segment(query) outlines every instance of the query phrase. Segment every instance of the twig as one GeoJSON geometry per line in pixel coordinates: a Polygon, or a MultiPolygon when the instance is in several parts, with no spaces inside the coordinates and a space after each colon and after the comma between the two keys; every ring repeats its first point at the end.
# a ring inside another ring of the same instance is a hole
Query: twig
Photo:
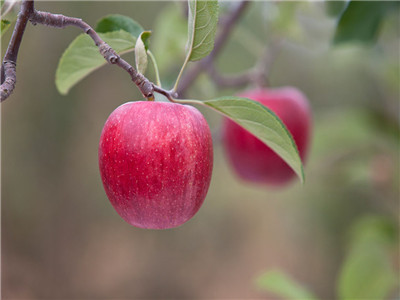
{"type": "Polygon", "coordinates": [[[212,52],[205,58],[195,65],[192,69],[187,72],[178,85],[177,92],[180,97],[182,97],[187,88],[194,82],[201,72],[203,72],[208,66],[212,64],[217,55],[218,55],[225,44],[232,31],[235,24],[244,12],[250,1],[241,1],[234,10],[234,11],[230,13],[229,17],[222,22],[221,23],[222,28],[217,37],[214,44],[214,48],[212,52]]]}
{"type": "MultiPolygon", "coordinates": [[[[62,15],[38,11],[34,9],[33,0],[23,0],[20,13],[18,17],[16,25],[5,56],[3,61],[1,73],[4,74],[4,79],[2,75],[1,94],[1,101],[7,99],[15,88],[16,76],[16,69],[15,69],[18,51],[28,19],[33,25],[40,24],[58,28],[64,28],[68,26],[74,26],[79,28],[93,39],[101,54],[108,63],[117,65],[129,73],[133,82],[137,85],[143,96],[150,100],[154,99],[154,87],[156,86],[140,73],[135,70],[132,66],[118,55],[108,44],[104,42],[90,25],[78,18],[69,17],[62,15]]],[[[160,88],[156,88],[158,92],[162,91],[164,94],[168,94],[171,99],[171,96],[169,92],[160,88]]]]}
{"type": "Polygon", "coordinates": [[[6,51],[1,67],[1,77],[0,98],[1,102],[8,98],[13,91],[15,87],[16,81],[16,62],[20,46],[25,29],[30,15],[34,10],[33,1],[23,1],[10,42],[6,51]]]}

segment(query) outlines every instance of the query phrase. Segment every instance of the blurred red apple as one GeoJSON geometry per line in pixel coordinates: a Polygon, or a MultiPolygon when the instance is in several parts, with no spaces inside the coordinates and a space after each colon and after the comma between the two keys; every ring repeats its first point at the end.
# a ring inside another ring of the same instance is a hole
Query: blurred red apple
{"type": "Polygon", "coordinates": [[[199,209],[205,199],[211,179],[213,160],[212,140],[208,124],[200,112],[194,107],[174,103],[147,101],[125,103],[117,108],[108,118],[101,134],[99,149],[99,163],[101,176],[106,193],[111,203],[119,215],[127,222],[136,227],[154,229],[165,229],[179,226],[192,218],[199,209]]]}
{"type": "MultiPolygon", "coordinates": [[[[282,185],[289,182],[295,175],[294,171],[272,150],[257,138],[253,135],[229,119],[225,119],[223,125],[224,148],[228,158],[239,177],[247,181],[275,186],[282,185]]],[[[303,164],[308,153],[311,125],[311,114],[308,101],[304,95],[298,90],[292,87],[285,87],[276,89],[261,89],[246,91],[238,96],[249,98],[262,104],[274,112],[282,121],[286,126],[292,135],[298,148],[303,164]]]]}

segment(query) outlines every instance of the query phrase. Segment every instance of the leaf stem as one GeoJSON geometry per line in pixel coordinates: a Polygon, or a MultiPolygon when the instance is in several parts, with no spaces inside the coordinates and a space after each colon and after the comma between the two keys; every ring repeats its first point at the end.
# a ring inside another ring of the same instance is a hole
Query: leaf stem
{"type": "Polygon", "coordinates": [[[187,56],[181,68],[175,83],[173,89],[171,89],[175,92],[177,91],[178,87],[178,85],[182,76],[184,70],[189,60],[189,56],[187,56]]]}
{"type": "Polygon", "coordinates": [[[157,86],[162,87],[161,81],[160,78],[158,66],[154,55],[153,54],[149,49],[147,52],[151,60],[153,65],[156,78],[156,80],[157,86]]]}

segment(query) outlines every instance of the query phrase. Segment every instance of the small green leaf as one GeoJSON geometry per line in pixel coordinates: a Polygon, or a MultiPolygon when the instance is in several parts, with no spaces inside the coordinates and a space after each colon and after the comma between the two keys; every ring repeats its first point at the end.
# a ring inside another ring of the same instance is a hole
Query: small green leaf
{"type": "Polygon", "coordinates": [[[236,97],[222,97],[214,100],[203,101],[202,104],[206,105],[225,115],[257,137],[279,155],[294,171],[298,176],[303,183],[304,181],[304,175],[302,162],[298,152],[297,148],[293,139],[286,127],[274,112],[257,102],[246,98],[236,97]]]}
{"type": "MultiPolygon", "coordinates": [[[[87,34],[81,34],[73,41],[65,51],[62,56],[57,67],[55,83],[58,90],[61,94],[67,94],[70,88],[80,81],[90,73],[107,63],[99,52],[98,48],[87,34]]],[[[108,44],[120,55],[129,51],[133,51],[136,40],[130,33],[121,30],[121,31],[102,33],[99,34],[102,39],[108,44]]]]}
{"type": "Polygon", "coordinates": [[[105,17],[99,20],[96,26],[95,30],[99,33],[103,33],[116,31],[123,30],[129,33],[136,38],[142,33],[144,29],[137,22],[130,18],[125,16],[116,14],[112,14],[105,17]]]}
{"type": "Polygon", "coordinates": [[[307,289],[296,282],[283,272],[277,270],[273,270],[265,273],[258,278],[256,283],[258,287],[265,290],[275,294],[285,299],[289,300],[293,299],[294,300],[302,299],[300,300],[316,300],[317,298],[310,292],[307,289]]]}
{"type": "Polygon", "coordinates": [[[0,37],[4,34],[9,27],[11,23],[11,22],[5,19],[3,19],[1,20],[0,29],[0,37]]]}
{"type": "Polygon", "coordinates": [[[149,43],[149,39],[151,34],[151,31],[143,31],[140,35],[136,42],[135,49],[135,56],[136,68],[139,73],[144,74],[146,70],[148,62],[147,53],[149,43]]]}
{"type": "Polygon", "coordinates": [[[371,43],[376,41],[382,21],[387,13],[399,8],[399,2],[393,1],[350,1],[347,7],[342,14],[339,20],[334,37],[334,43],[338,44],[341,43],[353,41],[358,41],[366,43],[371,43]]]}
{"type": "Polygon", "coordinates": [[[218,0],[189,0],[188,3],[189,7],[188,24],[188,40],[186,48],[187,48],[187,56],[189,61],[194,61],[202,59],[210,53],[214,46],[214,42],[218,19],[218,0]]]}

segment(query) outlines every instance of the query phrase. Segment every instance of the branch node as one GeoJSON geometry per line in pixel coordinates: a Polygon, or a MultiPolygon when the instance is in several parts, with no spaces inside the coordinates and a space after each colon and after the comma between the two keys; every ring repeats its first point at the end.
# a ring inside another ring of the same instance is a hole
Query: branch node
{"type": "Polygon", "coordinates": [[[103,42],[99,47],[99,50],[102,56],[111,64],[115,64],[118,62],[119,58],[119,57],[117,54],[107,43],[103,42]]]}
{"type": "Polygon", "coordinates": [[[179,95],[178,94],[176,91],[170,90],[169,92],[172,98],[178,98],[179,95]]]}
{"type": "Polygon", "coordinates": [[[16,83],[16,63],[12,61],[6,59],[3,63],[2,67],[4,71],[4,82],[2,82],[0,90],[0,100],[1,102],[8,98],[13,91],[15,87],[16,83]]]}

